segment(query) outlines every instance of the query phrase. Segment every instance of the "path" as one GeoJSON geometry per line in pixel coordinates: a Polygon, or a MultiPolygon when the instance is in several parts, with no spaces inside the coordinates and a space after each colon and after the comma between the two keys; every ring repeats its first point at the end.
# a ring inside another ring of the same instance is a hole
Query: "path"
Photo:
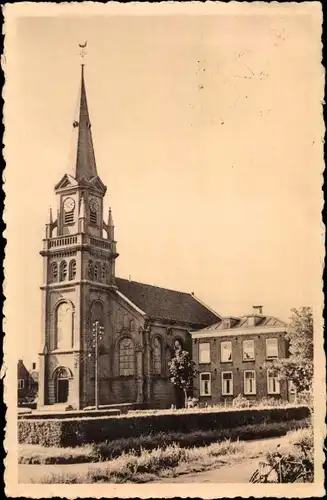
{"type": "Polygon", "coordinates": [[[249,480],[254,471],[258,468],[259,459],[252,459],[250,460],[245,460],[233,465],[224,465],[217,469],[208,470],[203,472],[182,475],[175,477],[163,479],[159,481],[155,481],[154,483],[235,483],[249,483],[249,480]]]}

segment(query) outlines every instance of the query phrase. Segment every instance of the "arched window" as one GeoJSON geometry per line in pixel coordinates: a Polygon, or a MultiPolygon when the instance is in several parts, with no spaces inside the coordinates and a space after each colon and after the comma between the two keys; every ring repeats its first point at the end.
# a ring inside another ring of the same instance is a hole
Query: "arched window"
{"type": "Polygon", "coordinates": [[[157,337],[156,336],[153,340],[152,346],[153,358],[153,370],[154,374],[159,375],[161,374],[162,368],[162,346],[161,339],[157,337]]]}
{"type": "Polygon", "coordinates": [[[134,375],[134,359],[133,344],[132,339],[128,338],[124,338],[126,339],[122,339],[119,345],[119,372],[120,376],[129,376],[134,375]]]}
{"type": "Polygon", "coordinates": [[[100,266],[99,262],[96,262],[94,265],[94,279],[95,281],[99,281],[100,275],[100,266]]]}
{"type": "Polygon", "coordinates": [[[119,330],[122,326],[122,314],[120,309],[118,308],[116,312],[116,325],[119,330]]]}
{"type": "Polygon", "coordinates": [[[103,305],[100,301],[96,301],[92,303],[91,308],[91,323],[92,327],[93,325],[97,320],[99,322],[101,326],[104,326],[104,314],[103,305]]]}
{"type": "Polygon", "coordinates": [[[74,280],[76,277],[76,260],[74,259],[70,261],[69,266],[69,280],[74,280]]]}
{"type": "Polygon", "coordinates": [[[62,261],[60,264],[60,281],[65,281],[67,277],[67,263],[66,261],[62,261]]]}
{"type": "Polygon", "coordinates": [[[93,280],[94,274],[94,268],[93,261],[91,260],[89,260],[88,269],[88,276],[90,280],[93,280]]]}
{"type": "Polygon", "coordinates": [[[71,303],[67,302],[61,302],[57,308],[56,313],[56,337],[55,348],[62,350],[69,349],[73,347],[74,339],[74,312],[71,303]]]}
{"type": "Polygon", "coordinates": [[[130,330],[133,331],[135,330],[135,321],[136,320],[132,319],[130,321],[130,330]]]}
{"type": "Polygon", "coordinates": [[[58,264],[56,263],[52,263],[51,266],[51,281],[53,282],[57,282],[58,278],[58,264]]]}
{"type": "Polygon", "coordinates": [[[128,328],[129,326],[129,318],[128,314],[124,314],[123,323],[124,328],[128,328]]]}
{"type": "Polygon", "coordinates": [[[101,272],[101,279],[103,282],[107,282],[108,276],[108,268],[107,264],[103,263],[102,265],[101,272]]]}
{"type": "Polygon", "coordinates": [[[184,350],[183,349],[183,345],[181,340],[179,339],[175,339],[174,342],[174,349],[176,352],[184,350]]]}

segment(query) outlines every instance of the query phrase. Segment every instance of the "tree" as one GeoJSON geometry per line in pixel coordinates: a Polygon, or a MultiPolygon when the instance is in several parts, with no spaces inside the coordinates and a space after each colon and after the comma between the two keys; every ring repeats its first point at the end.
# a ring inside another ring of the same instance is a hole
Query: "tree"
{"type": "Polygon", "coordinates": [[[313,372],[313,320],[312,309],[309,307],[303,307],[299,309],[292,309],[292,315],[289,330],[285,337],[289,344],[290,357],[276,360],[268,364],[268,368],[277,374],[282,378],[292,381],[297,392],[301,393],[306,391],[310,392],[312,388],[313,372]]]}
{"type": "Polygon", "coordinates": [[[187,390],[191,387],[193,379],[196,375],[195,364],[192,360],[189,352],[182,350],[177,350],[174,357],[169,364],[170,378],[171,383],[183,390],[184,394],[185,402],[185,407],[187,404],[187,390]]]}
{"type": "Polygon", "coordinates": [[[312,309],[309,307],[303,307],[300,309],[292,309],[292,314],[290,326],[290,329],[287,335],[287,339],[290,344],[290,351],[291,355],[298,359],[313,361],[313,318],[312,309]]]}

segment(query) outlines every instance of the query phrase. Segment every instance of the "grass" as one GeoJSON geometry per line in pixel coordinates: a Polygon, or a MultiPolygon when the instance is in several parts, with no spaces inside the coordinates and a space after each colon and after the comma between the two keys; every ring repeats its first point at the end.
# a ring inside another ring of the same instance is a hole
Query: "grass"
{"type": "MultiPolygon", "coordinates": [[[[208,470],[222,466],[257,458],[261,456],[265,457],[274,452],[274,445],[268,440],[249,442],[227,439],[220,442],[215,442],[205,446],[194,446],[188,447],[175,443],[146,450],[142,445],[139,449],[130,450],[122,453],[115,458],[98,463],[86,464],[57,472],[50,469],[49,473],[44,472],[38,477],[30,478],[29,482],[34,483],[64,484],[87,483],[144,483],[164,478],[208,470]]],[[[298,442],[312,443],[312,428],[308,427],[290,431],[280,439],[278,449],[281,453],[294,455],[298,442]]],[[[83,457],[85,463],[87,457],[98,457],[99,450],[92,446],[60,450],[66,458],[70,456],[72,460],[70,463],[78,463],[77,457],[83,457]]],[[[57,457],[58,449],[44,448],[52,453],[52,457],[57,457]]],[[[42,454],[38,454],[38,460],[41,460],[42,454]]],[[[51,463],[68,463],[56,461],[51,463]]]]}
{"type": "Polygon", "coordinates": [[[123,438],[96,444],[92,444],[71,448],[45,447],[38,445],[23,444],[19,445],[19,464],[69,464],[106,461],[131,452],[135,455],[139,455],[146,450],[150,451],[159,448],[164,449],[175,444],[182,448],[198,448],[229,439],[229,441],[258,439],[278,436],[286,434],[289,430],[301,428],[310,425],[308,420],[301,421],[277,422],[271,422],[267,424],[251,425],[231,429],[209,430],[196,430],[191,433],[170,432],[137,436],[132,438],[123,438]]]}
{"type": "Polygon", "coordinates": [[[72,473],[46,474],[36,481],[30,481],[32,482],[58,484],[59,483],[101,483],[146,482],[161,477],[166,476],[173,471],[178,475],[178,467],[182,467],[184,473],[189,472],[202,470],[225,463],[233,458],[233,460],[242,458],[244,450],[244,443],[238,441],[232,442],[228,440],[221,443],[215,443],[206,447],[194,448],[182,448],[176,444],[169,445],[165,448],[157,448],[151,451],[142,449],[139,455],[133,453],[123,454],[119,457],[109,461],[99,464],[99,467],[92,467],[87,472],[72,473]],[[186,468],[187,463],[191,466],[186,468]]]}

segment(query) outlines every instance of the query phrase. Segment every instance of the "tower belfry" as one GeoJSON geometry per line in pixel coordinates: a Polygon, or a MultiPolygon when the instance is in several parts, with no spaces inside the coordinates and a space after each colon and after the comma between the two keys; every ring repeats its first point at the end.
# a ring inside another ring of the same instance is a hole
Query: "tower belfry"
{"type": "Polygon", "coordinates": [[[40,355],[40,379],[39,402],[41,406],[56,403],[72,404],[76,409],[93,403],[94,392],[89,382],[92,376],[92,359],[89,355],[92,339],[90,339],[90,323],[95,320],[101,323],[108,338],[110,334],[109,320],[105,310],[110,300],[110,295],[115,288],[115,260],[117,256],[112,217],[103,216],[103,201],[106,191],[106,187],[98,176],[91,130],[91,126],[86,93],[84,60],[86,43],[80,46],[82,62],[81,66],[79,112],[73,127],[78,129],[74,175],[66,173],[55,187],[58,208],[56,221],[50,214],[46,227],[46,235],[41,253],[44,265],[42,292],[43,296],[43,331],[40,355]]]}

